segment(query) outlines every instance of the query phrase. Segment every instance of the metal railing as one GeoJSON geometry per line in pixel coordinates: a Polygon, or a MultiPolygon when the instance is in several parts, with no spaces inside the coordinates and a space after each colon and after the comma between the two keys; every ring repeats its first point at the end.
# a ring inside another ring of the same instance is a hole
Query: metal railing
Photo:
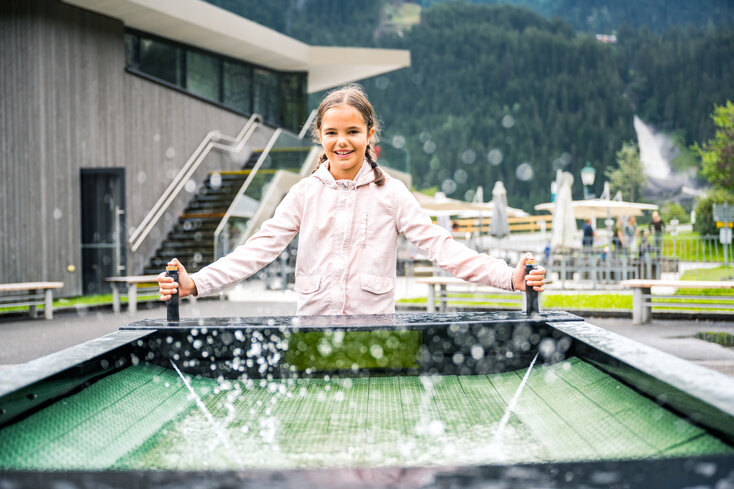
{"type": "Polygon", "coordinates": [[[245,146],[249,138],[262,120],[262,115],[253,113],[236,137],[224,136],[217,130],[209,132],[194,151],[168,187],[140,223],[132,232],[128,240],[128,244],[132,252],[136,252],[143,242],[147,238],[151,231],[173,202],[212,149],[218,149],[238,154],[245,146]]]}
{"type": "Polygon", "coordinates": [[[213,243],[213,248],[214,252],[213,256],[215,260],[221,256],[220,251],[220,236],[237,206],[240,199],[242,197],[265,160],[269,157],[269,153],[282,131],[282,129],[278,128],[268,142],[257,161],[238,191],[214,232],[213,243]]]}
{"type": "MultiPolygon", "coordinates": [[[[271,177],[275,174],[274,167],[266,170],[261,170],[262,165],[271,157],[270,153],[282,150],[289,151],[300,147],[304,144],[303,140],[316,114],[315,109],[310,114],[300,133],[296,135],[288,131],[277,129],[267,144],[254,166],[241,186],[214,232],[213,247],[213,256],[215,260],[231,251],[227,239],[222,239],[222,235],[227,236],[226,229],[238,205],[239,201],[250,188],[257,175],[269,170],[273,171],[271,177]]],[[[303,176],[303,166],[310,162],[313,157],[314,152],[310,150],[305,161],[301,161],[301,176],[303,176]]]]}
{"type": "Polygon", "coordinates": [[[298,139],[303,139],[307,133],[310,128],[312,123],[316,116],[317,112],[314,108],[311,112],[304,125],[298,135],[298,139]]]}
{"type": "Polygon", "coordinates": [[[663,274],[675,279],[682,278],[687,271],[687,278],[694,280],[731,280],[734,276],[734,251],[730,245],[722,245],[717,235],[697,236],[669,236],[653,237],[633,249],[623,248],[609,250],[609,246],[554,252],[547,258],[544,265],[549,272],[556,274],[564,287],[566,280],[589,281],[595,286],[599,284],[615,284],[622,280],[631,279],[660,279],[663,274]]]}

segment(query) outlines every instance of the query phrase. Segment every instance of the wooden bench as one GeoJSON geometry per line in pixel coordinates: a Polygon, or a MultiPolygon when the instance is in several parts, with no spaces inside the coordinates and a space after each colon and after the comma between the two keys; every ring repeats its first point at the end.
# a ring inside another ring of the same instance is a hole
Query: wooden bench
{"type": "Polygon", "coordinates": [[[53,319],[53,289],[58,289],[64,286],[64,282],[28,282],[26,283],[10,283],[0,284],[0,293],[18,293],[18,295],[0,295],[0,305],[12,307],[19,306],[29,306],[29,315],[34,318],[37,317],[37,306],[44,303],[44,313],[45,319],[53,319]]]}
{"type": "Polygon", "coordinates": [[[448,301],[449,302],[517,304],[520,308],[522,304],[522,298],[520,292],[509,292],[504,290],[478,284],[467,282],[459,278],[447,276],[448,277],[428,277],[416,279],[416,283],[422,284],[426,284],[428,288],[427,299],[427,312],[436,312],[436,302],[438,302],[440,312],[445,312],[448,301]],[[449,294],[471,294],[475,297],[461,297],[449,296],[449,294]],[[487,297],[490,295],[496,295],[498,294],[507,294],[506,298],[487,297]],[[438,295],[436,292],[436,287],[438,287],[438,295]],[[448,289],[449,285],[451,288],[450,292],[448,289]]]}
{"type": "Polygon", "coordinates": [[[635,279],[620,281],[621,286],[633,288],[633,324],[649,323],[651,319],[653,306],[677,309],[695,308],[706,309],[734,309],[734,296],[702,296],[680,295],[666,295],[652,294],[652,287],[668,287],[678,289],[682,288],[689,289],[734,289],[734,281],[696,281],[635,279]],[[675,300],[683,300],[687,302],[672,302],[675,300]],[[705,303],[695,302],[703,300],[709,301],[705,303]]]}
{"type": "Polygon", "coordinates": [[[128,304],[128,312],[132,314],[137,311],[137,300],[138,288],[151,291],[158,290],[157,275],[140,275],[138,276],[131,276],[109,277],[104,280],[112,285],[113,299],[113,311],[119,314],[121,307],[120,288],[125,284],[127,288],[128,304]]]}

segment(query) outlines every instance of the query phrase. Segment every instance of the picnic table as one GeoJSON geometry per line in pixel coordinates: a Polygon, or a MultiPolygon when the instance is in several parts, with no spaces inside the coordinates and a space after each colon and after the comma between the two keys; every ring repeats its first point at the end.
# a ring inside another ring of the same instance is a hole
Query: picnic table
{"type": "Polygon", "coordinates": [[[8,283],[0,284],[0,293],[19,293],[19,295],[0,295],[0,305],[5,306],[29,306],[29,315],[34,318],[37,317],[37,306],[44,303],[44,315],[45,319],[53,319],[53,290],[63,288],[64,282],[26,282],[24,283],[8,283]]]}
{"type": "Polygon", "coordinates": [[[667,287],[677,289],[683,288],[688,289],[713,289],[734,290],[734,281],[695,281],[673,280],[632,279],[620,281],[621,286],[633,289],[633,324],[639,324],[650,323],[652,316],[652,306],[680,309],[692,308],[711,309],[734,309],[734,296],[723,296],[713,295],[707,296],[695,295],[664,295],[652,293],[652,287],[667,287]]]}
{"type": "Polygon", "coordinates": [[[450,300],[451,302],[482,303],[493,302],[506,304],[509,303],[521,305],[522,299],[519,294],[496,288],[475,283],[471,283],[455,277],[449,276],[436,276],[432,277],[425,277],[417,279],[415,283],[426,284],[428,288],[427,299],[427,312],[436,312],[436,302],[438,301],[440,312],[445,312],[447,304],[450,300]],[[449,292],[447,289],[450,285],[452,293],[465,293],[472,294],[476,297],[471,298],[465,297],[449,297],[449,292]],[[495,294],[508,294],[507,298],[500,298],[486,297],[495,294]],[[436,287],[438,287],[438,294],[436,294],[436,287]]]}
{"type": "Polygon", "coordinates": [[[123,285],[127,287],[128,305],[128,312],[132,314],[137,311],[137,301],[138,287],[141,286],[145,289],[150,291],[158,289],[157,279],[158,275],[139,275],[137,276],[127,276],[109,277],[104,280],[111,284],[113,295],[113,311],[118,314],[121,309],[121,302],[120,289],[123,285]]]}

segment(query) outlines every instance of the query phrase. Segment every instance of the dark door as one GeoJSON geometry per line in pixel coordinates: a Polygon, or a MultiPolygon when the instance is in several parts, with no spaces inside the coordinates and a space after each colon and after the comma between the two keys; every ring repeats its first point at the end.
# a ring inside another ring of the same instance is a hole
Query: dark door
{"type": "Polygon", "coordinates": [[[125,245],[125,212],[124,169],[115,168],[111,169],[81,169],[81,194],[82,268],[83,294],[108,293],[111,287],[105,281],[106,277],[125,275],[126,250],[125,245]]]}

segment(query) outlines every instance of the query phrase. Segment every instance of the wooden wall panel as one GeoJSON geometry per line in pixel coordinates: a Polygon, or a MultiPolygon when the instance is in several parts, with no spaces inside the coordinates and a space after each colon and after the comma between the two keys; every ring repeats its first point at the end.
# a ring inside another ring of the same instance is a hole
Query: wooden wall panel
{"type": "MultiPolygon", "coordinates": [[[[227,135],[236,135],[247,119],[124,71],[124,27],[121,22],[52,0],[3,0],[0,5],[0,201],[3,211],[0,217],[0,282],[51,280],[65,281],[64,295],[81,294],[80,194],[79,177],[81,168],[124,167],[126,180],[127,231],[138,225],[189,156],[209,131],[218,130],[227,135]],[[68,264],[77,267],[74,273],[67,272],[68,264]]],[[[176,216],[187,203],[184,195],[172,208],[168,225],[161,225],[137,254],[127,254],[128,273],[139,273],[176,216]]],[[[206,162],[208,169],[235,169],[235,165],[227,155],[212,154],[206,162]]]]}

